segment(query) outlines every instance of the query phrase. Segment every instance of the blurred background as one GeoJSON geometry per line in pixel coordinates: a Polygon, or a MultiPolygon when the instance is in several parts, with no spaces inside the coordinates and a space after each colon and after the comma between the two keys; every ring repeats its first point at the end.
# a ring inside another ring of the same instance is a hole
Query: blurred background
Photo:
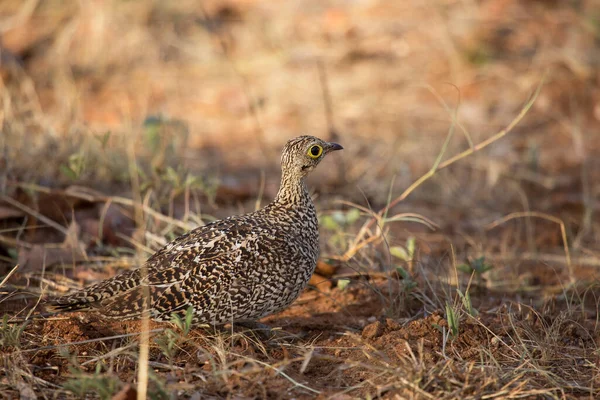
{"type": "MultiPolygon", "coordinates": [[[[162,130],[159,136],[195,168],[249,165],[263,167],[278,164],[278,152],[286,139],[302,133],[328,138],[332,123],[345,147],[346,179],[366,185],[379,174],[415,177],[428,169],[439,152],[455,111],[460,124],[476,144],[501,129],[513,119],[544,75],[547,81],[532,111],[510,136],[477,158],[478,166],[494,176],[512,168],[537,168],[537,172],[555,177],[567,168],[579,167],[600,145],[598,140],[599,1],[454,0],[398,2],[366,0],[277,2],[250,0],[212,1],[4,1],[0,2],[3,143],[6,167],[28,173],[21,167],[44,162],[44,173],[55,179],[47,161],[84,147],[90,136],[106,135],[106,147],[122,148],[122,136],[133,137],[140,157],[153,150],[148,126],[162,130]],[[210,163],[199,149],[210,149],[210,163]],[[58,148],[48,154],[49,145],[58,148]]],[[[115,172],[102,169],[93,171],[87,167],[83,177],[113,180],[115,172]]],[[[466,136],[458,129],[448,152],[468,147],[466,136]]]]}
{"type": "MultiPolygon", "coordinates": [[[[367,0],[274,2],[253,0],[207,1],[0,1],[2,188],[15,195],[14,181],[53,187],[84,185],[111,194],[153,191],[156,207],[166,207],[193,183],[219,216],[219,205],[230,204],[242,212],[252,208],[259,196],[272,197],[278,186],[279,151],[286,140],[300,134],[311,134],[342,143],[346,149],[310,180],[317,193],[328,193],[378,210],[432,166],[450,130],[454,129],[443,160],[496,134],[514,119],[543,79],[541,93],[523,120],[504,138],[435,177],[412,195],[405,208],[426,214],[451,233],[514,211],[537,210],[565,217],[579,244],[597,242],[598,232],[593,217],[598,204],[600,94],[599,89],[600,5],[598,1],[518,1],[514,0],[401,2],[367,0]]],[[[175,206],[172,215],[183,214],[175,206]]]]}

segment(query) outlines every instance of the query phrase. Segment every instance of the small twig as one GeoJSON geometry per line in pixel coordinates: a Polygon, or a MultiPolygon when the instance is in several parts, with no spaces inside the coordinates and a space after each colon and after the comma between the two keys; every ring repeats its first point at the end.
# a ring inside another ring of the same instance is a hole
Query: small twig
{"type": "Polygon", "coordinates": [[[273,366],[267,363],[238,354],[234,353],[229,354],[235,355],[241,358],[246,359],[264,366],[273,370],[288,380],[296,386],[317,394],[321,394],[321,392],[315,389],[309,387],[298,382],[285,373],[280,369],[273,366]]]}
{"type": "MultiPolygon", "coordinates": [[[[335,126],[333,111],[333,103],[331,93],[329,88],[329,84],[327,72],[325,65],[322,59],[318,59],[317,62],[317,67],[319,74],[319,80],[321,87],[323,101],[325,120],[327,126],[328,140],[334,141],[338,141],[338,132],[335,126]]],[[[339,181],[342,182],[347,182],[346,173],[346,168],[344,158],[340,158],[337,160],[339,181]]]]}
{"type": "Polygon", "coordinates": [[[319,78],[321,86],[323,101],[326,124],[330,135],[335,133],[335,129],[333,119],[333,112],[331,96],[329,89],[328,79],[324,63],[320,58],[317,62],[317,66],[319,74],[319,78]]]}
{"type": "Polygon", "coordinates": [[[95,192],[89,193],[82,191],[75,191],[78,189],[90,190],[84,187],[71,187],[70,190],[63,190],[53,189],[33,184],[25,183],[14,181],[8,181],[7,184],[9,185],[36,191],[41,193],[61,195],[91,202],[113,202],[113,203],[129,207],[139,207],[148,215],[158,220],[178,227],[185,230],[188,230],[192,228],[189,224],[184,223],[176,219],[171,218],[161,213],[156,211],[144,204],[136,204],[135,200],[117,196],[107,196],[95,192]]]}
{"type": "Polygon", "coordinates": [[[45,278],[46,264],[45,260],[42,264],[42,270],[41,274],[39,288],[40,286],[40,291],[35,304],[34,305],[29,311],[26,317],[26,320],[29,320],[41,301],[44,296],[45,292],[45,287],[43,286],[43,282],[45,278]]]}
{"type": "MultiPolygon", "coordinates": [[[[142,307],[140,340],[138,364],[137,383],[137,400],[146,400],[147,396],[149,377],[149,320],[150,294],[148,286],[144,285],[142,288],[142,307]]],[[[128,144],[128,160],[132,189],[133,202],[135,221],[138,228],[145,227],[145,220],[143,212],[143,206],[145,205],[140,188],[139,175],[138,175],[134,141],[131,139],[128,144]]],[[[148,274],[147,265],[144,263],[140,270],[141,280],[147,279],[148,274]]]]}
{"type": "MultiPolygon", "coordinates": [[[[268,147],[266,144],[264,130],[260,118],[257,105],[258,103],[252,94],[250,88],[250,86],[246,77],[240,70],[231,55],[226,42],[221,32],[220,32],[215,29],[207,29],[217,40],[221,49],[222,54],[224,58],[229,64],[233,72],[239,79],[246,99],[248,110],[254,121],[257,140],[262,153],[269,160],[270,152],[268,147]]],[[[199,9],[210,26],[215,26],[211,17],[206,11],[201,2],[199,9]]]]}
{"type": "Polygon", "coordinates": [[[7,203],[34,217],[62,233],[66,236],[68,236],[68,229],[67,229],[56,222],[48,218],[37,211],[17,201],[6,195],[2,194],[0,198],[7,203]]]}
{"type": "MultiPolygon", "coordinates": [[[[32,349],[21,350],[17,350],[10,355],[21,354],[45,350],[50,350],[64,347],[84,344],[97,342],[102,341],[112,340],[136,336],[140,335],[139,331],[134,333],[117,335],[99,338],[91,339],[75,342],[73,342],[56,345],[45,346],[32,349]]],[[[158,333],[163,332],[165,328],[159,328],[150,331],[147,333],[158,333]]]]}
{"type": "Polygon", "coordinates": [[[15,273],[19,266],[19,264],[18,264],[13,267],[2,281],[1,283],[0,281],[0,289],[6,283],[11,276],[15,273]]]}
{"type": "Polygon", "coordinates": [[[398,279],[398,275],[394,271],[390,272],[359,272],[338,274],[334,275],[331,279],[337,279],[335,280],[352,278],[375,279],[381,279],[383,280],[398,279]]]}
{"type": "Polygon", "coordinates": [[[170,365],[158,362],[153,361],[149,361],[149,365],[154,368],[159,368],[167,370],[176,371],[181,371],[186,369],[183,367],[178,366],[174,365],[170,365]]]}
{"type": "MultiPolygon", "coordinates": [[[[444,108],[448,114],[450,114],[452,119],[452,123],[460,128],[464,135],[471,149],[473,146],[473,141],[469,133],[461,122],[457,119],[457,113],[459,105],[457,105],[454,110],[451,109],[441,96],[431,85],[425,84],[423,87],[427,89],[438,101],[444,108]]],[[[461,99],[460,98],[461,93],[459,88],[455,85],[451,83],[446,83],[453,87],[458,93],[458,104],[460,104],[461,99]]]]}
{"type": "Polygon", "coordinates": [[[43,379],[25,371],[19,368],[18,373],[23,377],[25,377],[34,381],[35,382],[44,386],[49,387],[56,389],[62,389],[62,387],[53,383],[47,381],[43,379]]]}
{"type": "Polygon", "coordinates": [[[137,386],[138,400],[146,400],[146,396],[148,388],[149,374],[149,342],[150,338],[149,323],[149,313],[146,304],[149,300],[150,295],[147,286],[144,286],[144,305],[141,323],[140,344],[138,363],[138,384],[137,386]]]}
{"type": "Polygon", "coordinates": [[[137,345],[136,341],[131,343],[125,346],[114,349],[106,353],[82,363],[81,362],[81,366],[83,366],[103,360],[117,355],[128,349],[137,345]]]}
{"type": "MultiPolygon", "coordinates": [[[[538,261],[549,263],[561,263],[565,262],[565,255],[525,252],[527,253],[510,254],[485,253],[486,258],[494,260],[538,261]]],[[[574,265],[596,267],[600,267],[600,258],[591,256],[575,256],[571,255],[571,261],[574,265]]]]}
{"type": "Polygon", "coordinates": [[[10,245],[10,246],[26,248],[30,249],[34,247],[36,245],[27,242],[9,237],[8,236],[0,235],[0,243],[4,243],[10,245]]]}
{"type": "MultiPolygon", "coordinates": [[[[390,202],[374,216],[364,224],[356,238],[354,243],[359,243],[367,230],[392,208],[405,199],[417,188],[436,174],[440,170],[445,168],[468,156],[480,151],[486,147],[507,135],[524,117],[533,105],[539,94],[546,78],[543,77],[530,99],[523,107],[517,116],[510,122],[508,126],[489,138],[469,148],[445,161],[441,162],[441,158],[445,152],[449,139],[453,133],[454,119],[443,146],[431,169],[412,184],[399,196],[390,202]]],[[[353,256],[348,254],[344,258],[350,258],[353,256]]]]}
{"type": "Polygon", "coordinates": [[[420,178],[395,199],[379,213],[382,213],[393,207],[406,198],[419,186],[438,171],[443,169],[472,154],[481,150],[505,136],[523,119],[533,105],[539,94],[543,85],[545,79],[543,78],[530,99],[521,110],[517,116],[510,122],[508,126],[489,138],[477,144],[443,162],[441,162],[420,178]]]}

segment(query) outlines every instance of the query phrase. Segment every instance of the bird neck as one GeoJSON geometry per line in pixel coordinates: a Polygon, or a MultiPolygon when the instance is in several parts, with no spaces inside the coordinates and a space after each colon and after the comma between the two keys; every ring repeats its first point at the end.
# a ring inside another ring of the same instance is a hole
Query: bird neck
{"type": "Polygon", "coordinates": [[[287,173],[283,171],[279,190],[274,200],[276,203],[288,205],[301,204],[312,201],[311,199],[304,181],[304,177],[294,174],[287,173]]]}

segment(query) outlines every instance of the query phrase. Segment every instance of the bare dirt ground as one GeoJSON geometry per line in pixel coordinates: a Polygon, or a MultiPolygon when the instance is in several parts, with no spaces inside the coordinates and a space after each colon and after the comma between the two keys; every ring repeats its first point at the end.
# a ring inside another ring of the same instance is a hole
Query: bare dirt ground
{"type": "Polygon", "coordinates": [[[321,226],[321,259],[311,285],[289,309],[263,319],[277,334],[269,341],[243,329],[190,327],[183,320],[168,324],[150,323],[148,398],[517,399],[600,399],[600,223],[598,217],[600,198],[600,4],[596,1],[304,1],[215,0],[198,2],[7,0],[0,2],[0,314],[4,316],[0,330],[0,398],[135,398],[139,388],[141,322],[108,322],[93,314],[42,315],[44,300],[140,265],[152,252],[177,235],[213,219],[250,211],[265,204],[277,193],[279,150],[289,137],[308,133],[341,143],[346,150],[327,159],[310,178],[321,226]]]}

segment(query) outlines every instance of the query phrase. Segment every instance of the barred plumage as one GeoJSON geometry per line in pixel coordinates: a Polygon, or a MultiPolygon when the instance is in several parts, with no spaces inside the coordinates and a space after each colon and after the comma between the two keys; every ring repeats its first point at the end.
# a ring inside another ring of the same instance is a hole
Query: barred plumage
{"type": "Polygon", "coordinates": [[[96,311],[106,318],[119,319],[139,318],[145,309],[153,320],[169,321],[174,313],[183,316],[190,305],[194,307],[194,322],[216,325],[237,321],[253,321],[287,307],[295,300],[307,284],[315,268],[319,252],[317,216],[314,205],[303,180],[329,152],[342,149],[340,145],[309,136],[301,136],[287,142],[283,150],[281,186],[275,199],[263,209],[247,214],[219,220],[193,230],[177,238],[151,256],[142,268],[128,271],[74,293],[50,301],[47,308],[54,311],[96,311]],[[145,299],[151,302],[145,306],[145,299]]]}

